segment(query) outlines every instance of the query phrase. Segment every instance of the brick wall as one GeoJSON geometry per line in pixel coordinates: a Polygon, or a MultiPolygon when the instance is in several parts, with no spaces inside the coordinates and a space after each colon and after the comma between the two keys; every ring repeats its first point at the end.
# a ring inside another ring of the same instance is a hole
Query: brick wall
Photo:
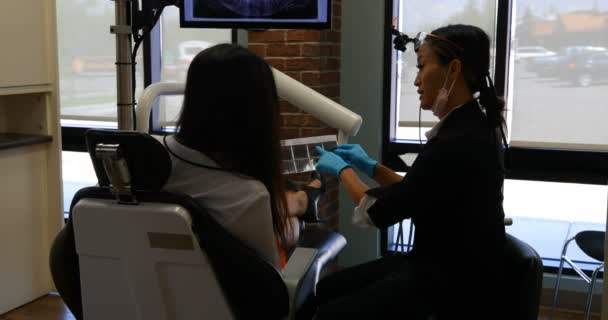
{"type": "MultiPolygon", "coordinates": [[[[341,23],[341,0],[334,0],[332,6],[332,28],[328,30],[284,30],[250,31],[248,35],[249,39],[249,49],[266,60],[269,64],[293,78],[305,84],[324,95],[336,101],[340,102],[340,71],[341,39],[340,35],[341,23]]],[[[281,139],[285,139],[332,134],[337,134],[336,130],[327,126],[319,120],[297,108],[285,101],[281,101],[280,105],[282,118],[281,139]]],[[[327,193],[321,203],[321,216],[330,220],[330,225],[337,229],[338,221],[337,217],[338,205],[338,188],[336,179],[329,179],[327,193]]],[[[294,178],[303,182],[307,177],[299,176],[294,178]]]]}

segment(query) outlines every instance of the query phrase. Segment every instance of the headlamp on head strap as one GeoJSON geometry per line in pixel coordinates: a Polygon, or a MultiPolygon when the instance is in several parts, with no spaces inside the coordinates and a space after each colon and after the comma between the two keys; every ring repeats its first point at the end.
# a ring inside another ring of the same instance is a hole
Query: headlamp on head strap
{"type": "Polygon", "coordinates": [[[456,49],[461,53],[464,49],[460,46],[452,41],[446,38],[430,33],[424,32],[420,32],[413,38],[411,38],[405,34],[402,33],[394,28],[392,28],[391,33],[396,37],[393,41],[394,47],[395,49],[400,51],[405,52],[407,48],[406,47],[408,43],[413,43],[416,53],[424,43],[429,40],[435,40],[442,41],[450,45],[456,49]]]}

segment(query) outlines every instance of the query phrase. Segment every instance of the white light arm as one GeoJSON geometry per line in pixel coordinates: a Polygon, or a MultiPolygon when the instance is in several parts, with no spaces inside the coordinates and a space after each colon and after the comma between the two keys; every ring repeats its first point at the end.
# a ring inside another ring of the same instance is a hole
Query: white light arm
{"type": "Polygon", "coordinates": [[[149,133],[149,122],[151,110],[156,99],[158,97],[165,95],[183,95],[185,88],[185,83],[181,82],[159,82],[150,85],[143,91],[136,108],[136,129],[138,132],[149,133]]]}
{"type": "Polygon", "coordinates": [[[310,114],[331,127],[339,130],[338,143],[341,144],[346,143],[349,136],[355,136],[363,122],[361,116],[330,99],[298,81],[273,68],[273,73],[275,80],[279,97],[289,102],[300,109],[310,114]]]}
{"type": "MultiPolygon", "coordinates": [[[[273,69],[278,95],[283,99],[295,106],[317,118],[331,127],[339,130],[338,141],[339,144],[347,143],[347,137],[356,135],[362,123],[361,116],[319,93],[296,80],[277,70],[273,69]]],[[[171,82],[160,82],[148,86],[144,91],[140,99],[136,110],[137,120],[137,131],[149,133],[149,116],[154,102],[157,97],[164,95],[176,95],[183,94],[185,87],[185,83],[171,82]]]]}

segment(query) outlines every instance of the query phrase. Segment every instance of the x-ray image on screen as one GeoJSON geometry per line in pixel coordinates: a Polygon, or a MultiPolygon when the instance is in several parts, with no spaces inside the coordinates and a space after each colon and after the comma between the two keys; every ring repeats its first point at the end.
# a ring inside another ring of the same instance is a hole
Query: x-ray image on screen
{"type": "Polygon", "coordinates": [[[183,0],[180,10],[180,26],[187,28],[251,28],[255,29],[286,28],[325,29],[331,27],[331,0],[183,0]]]}
{"type": "Polygon", "coordinates": [[[317,18],[318,4],[318,0],[207,0],[203,1],[194,1],[193,16],[196,18],[237,18],[241,17],[258,18],[276,18],[280,19],[299,18],[299,19],[306,18],[312,19],[317,18]]]}

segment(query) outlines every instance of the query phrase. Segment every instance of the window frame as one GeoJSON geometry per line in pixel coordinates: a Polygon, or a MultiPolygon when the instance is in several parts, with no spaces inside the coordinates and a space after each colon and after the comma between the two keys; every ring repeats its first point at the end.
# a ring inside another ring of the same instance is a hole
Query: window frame
{"type": "MultiPolygon", "coordinates": [[[[519,147],[510,147],[510,159],[511,165],[506,173],[506,179],[512,179],[604,185],[608,185],[608,151],[593,151],[566,149],[519,147]]],[[[384,77],[382,139],[382,163],[395,171],[407,172],[408,168],[398,156],[405,153],[419,153],[423,147],[418,140],[401,140],[395,138],[396,126],[396,114],[392,94],[393,65],[392,56],[392,36],[390,32],[395,5],[399,0],[388,0],[385,7],[384,58],[384,77]]],[[[499,96],[504,96],[509,99],[508,85],[509,73],[510,49],[513,0],[497,0],[496,25],[496,47],[494,85],[499,96]]],[[[385,255],[388,251],[388,229],[382,229],[381,234],[381,254],[385,255]]]]}

